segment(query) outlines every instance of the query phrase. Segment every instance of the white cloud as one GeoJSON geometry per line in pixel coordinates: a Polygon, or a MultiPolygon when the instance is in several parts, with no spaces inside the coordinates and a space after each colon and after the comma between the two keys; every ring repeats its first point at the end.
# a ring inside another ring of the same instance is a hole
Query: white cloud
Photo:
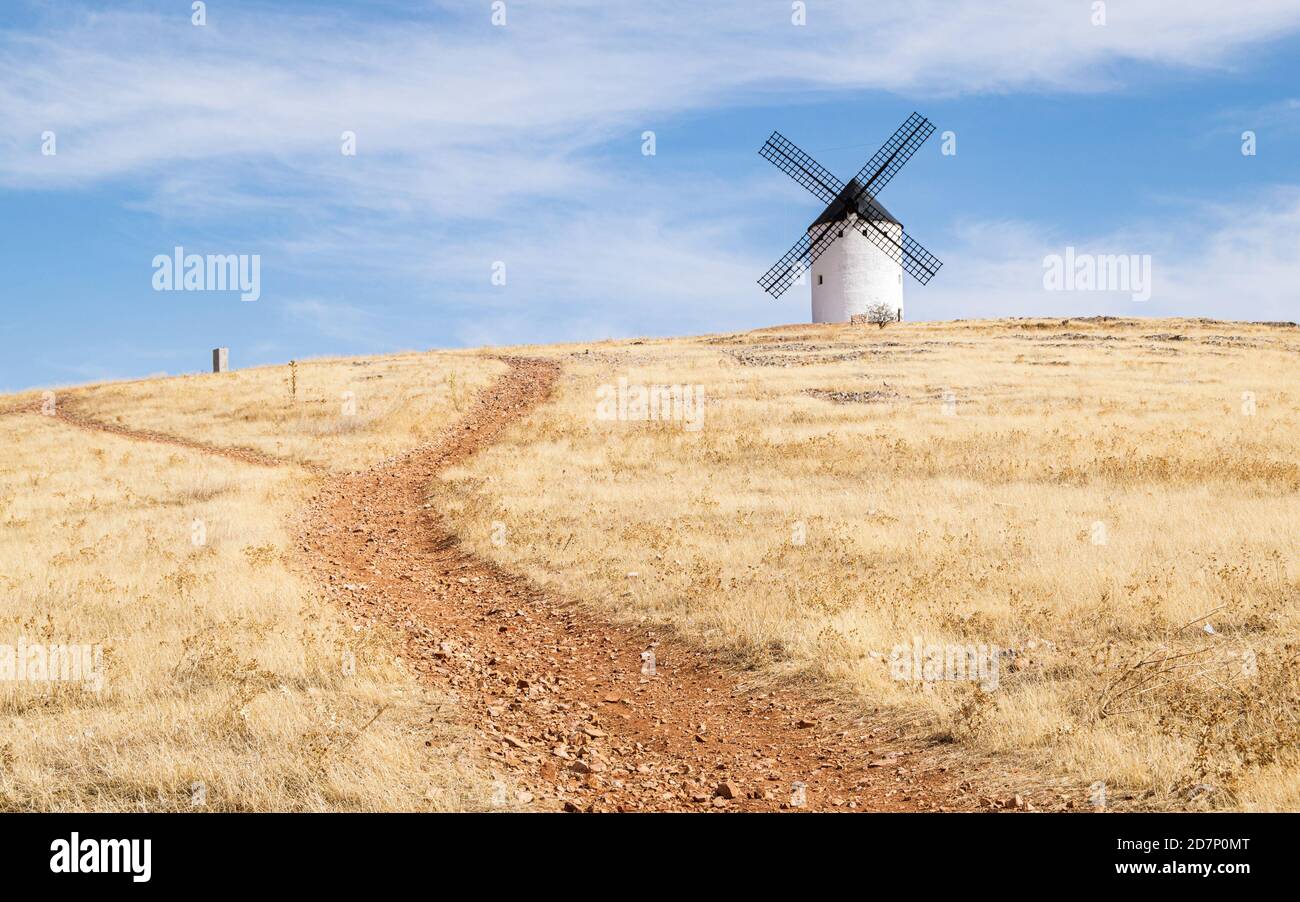
{"type": "Polygon", "coordinates": [[[341,301],[325,301],[318,298],[304,298],[288,301],[283,308],[289,319],[296,324],[304,325],[319,334],[330,338],[355,342],[382,349],[387,343],[387,334],[375,313],[371,310],[341,301]]]}
{"type": "Polygon", "coordinates": [[[1111,2],[1108,25],[1091,26],[1089,4],[1014,0],[920,0],[885,6],[850,1],[813,3],[807,28],[794,27],[782,4],[671,2],[631,5],[592,0],[512,0],[508,28],[492,28],[481,5],[447,4],[451,19],[377,24],[362,18],[302,16],[238,7],[198,29],[184,17],[115,13],[86,15],[57,33],[0,35],[0,117],[3,127],[0,178],[12,184],[64,183],[152,173],[154,167],[213,159],[291,161],[312,178],[336,161],[341,130],[357,131],[363,157],[383,161],[377,176],[403,173],[414,196],[445,202],[462,188],[477,200],[524,190],[568,190],[579,176],[565,157],[651,116],[705,107],[719,102],[802,91],[875,89],[946,94],[1022,89],[1093,90],[1115,83],[1114,62],[1133,61],[1188,68],[1226,65],[1242,48],[1300,29],[1300,8],[1291,0],[1260,0],[1243,6],[1208,0],[1111,2]],[[47,128],[60,133],[59,157],[40,157],[38,135],[47,128]]]}
{"type": "Polygon", "coordinates": [[[913,318],[942,319],[989,315],[1031,316],[1054,315],[1205,316],[1211,318],[1296,321],[1300,316],[1300,297],[1296,289],[1296,249],[1300,247],[1300,188],[1283,185],[1232,205],[1193,205],[1168,221],[1137,223],[1126,229],[1104,234],[1076,234],[1032,223],[995,221],[965,223],[958,230],[959,244],[945,250],[943,278],[909,296],[909,313],[913,318]],[[1134,301],[1129,292],[1051,292],[1043,288],[1044,260],[1048,254],[1063,255],[1067,246],[1074,246],[1079,254],[1151,254],[1153,292],[1150,301],[1134,301]]]}

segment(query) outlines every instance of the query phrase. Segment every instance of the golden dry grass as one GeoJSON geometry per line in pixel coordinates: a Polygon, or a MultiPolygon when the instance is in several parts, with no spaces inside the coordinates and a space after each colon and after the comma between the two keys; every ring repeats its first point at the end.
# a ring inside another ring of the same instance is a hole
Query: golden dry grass
{"type": "MultiPolygon", "coordinates": [[[[0,810],[474,810],[503,804],[505,788],[484,771],[449,699],[421,687],[393,654],[394,644],[375,630],[350,627],[290,569],[288,522],[312,485],[299,470],[255,467],[173,447],[83,431],[47,417],[30,414],[0,418],[0,644],[86,645],[103,647],[103,686],[96,691],[92,681],[0,681],[0,810]]],[[[99,390],[137,410],[194,394],[151,381],[99,390]]],[[[413,438],[405,433],[363,446],[338,446],[343,460],[413,438]]],[[[158,419],[173,427],[183,422],[181,413],[158,419]]]]}
{"type": "Polygon", "coordinates": [[[1104,784],[1112,807],[1300,809],[1300,679],[1295,641],[1300,620],[1300,409],[1300,334],[1293,328],[1183,321],[1044,321],[785,328],[733,336],[521,350],[561,357],[566,368],[558,398],[469,464],[448,474],[435,492],[473,549],[617,617],[672,623],[742,665],[778,678],[823,680],[867,706],[909,713],[931,734],[981,759],[996,755],[1077,787],[1104,784]],[[988,693],[969,683],[891,679],[890,652],[915,637],[927,642],[994,645],[1001,649],[999,686],[988,693]],[[596,417],[598,389],[624,376],[633,384],[702,384],[708,404],[699,432],[671,422],[609,422],[596,417]]]}
{"type": "Polygon", "coordinates": [[[436,438],[478,391],[506,369],[501,362],[470,352],[435,352],[348,359],[322,358],[228,372],[94,385],[58,393],[97,419],[135,429],[162,432],[222,447],[244,447],[284,458],[340,470],[362,469],[391,455],[436,438]]]}
{"type": "MultiPolygon", "coordinates": [[[[1046,781],[1105,785],[1112,807],[1300,809],[1299,573],[1294,552],[1300,531],[1300,337],[1295,329],[1188,321],[1088,322],[1073,320],[780,328],[741,335],[516,350],[563,360],[558,397],[432,489],[471,548],[616,617],[672,624],[765,680],[817,680],[855,703],[901,716],[978,763],[999,759],[1046,781]],[[701,384],[708,400],[699,432],[673,422],[604,421],[596,416],[597,391],[624,376],[633,384],[701,384]],[[1001,648],[998,686],[892,679],[889,653],[914,639],[1001,648]]],[[[312,484],[301,471],[261,469],[192,452],[84,432],[31,414],[0,419],[0,587],[0,640],[101,643],[108,653],[106,686],[0,686],[0,806],[29,809],[188,809],[193,782],[204,784],[209,809],[462,809],[500,801],[444,699],[428,696],[399,665],[385,636],[353,632],[286,567],[287,521],[312,484]],[[207,524],[207,545],[191,544],[192,520],[207,524]],[[356,675],[343,673],[343,651],[356,655],[356,675]]],[[[455,353],[299,363],[297,403],[289,398],[287,366],[60,391],[60,401],[101,419],[229,447],[246,447],[339,470],[361,467],[434,437],[503,366],[479,354],[455,353]],[[355,391],[357,416],[344,416],[342,391],[355,391]]],[[[0,398],[0,409],[40,396],[0,398]]]]}

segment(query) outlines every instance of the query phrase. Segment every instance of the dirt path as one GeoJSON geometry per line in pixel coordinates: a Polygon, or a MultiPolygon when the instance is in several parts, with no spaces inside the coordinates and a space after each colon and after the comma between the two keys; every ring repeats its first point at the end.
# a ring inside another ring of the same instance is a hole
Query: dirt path
{"type": "MultiPolygon", "coordinates": [[[[978,796],[960,790],[941,756],[880,722],[851,718],[830,699],[815,699],[803,690],[758,690],[667,629],[620,626],[503,572],[460,547],[451,527],[425,499],[438,472],[468,458],[548,398],[560,372],[557,362],[508,357],[509,372],[479,395],[468,414],[441,441],[406,453],[364,472],[328,476],[298,523],[299,564],[358,622],[381,621],[402,637],[408,662],[423,680],[454,694],[492,759],[517,789],[515,803],[535,808],[587,811],[724,810],[949,810],[979,807],[978,796]],[[645,672],[644,652],[655,654],[654,673],[645,672]]],[[[62,404],[56,418],[73,426],[172,445],[262,466],[297,466],[321,474],[326,470],[247,449],[231,449],[98,421],[62,404]]]]}
{"type": "Polygon", "coordinates": [[[800,806],[796,784],[803,783],[807,810],[913,810],[974,806],[955,801],[951,780],[937,761],[918,761],[927,754],[864,722],[846,723],[835,709],[798,693],[752,691],[697,650],[662,630],[617,626],[509,575],[461,548],[449,527],[425,499],[438,472],[472,455],[549,396],[560,370],[557,363],[511,357],[509,373],[481,394],[464,420],[440,444],[406,454],[372,470],[331,480],[309,507],[299,536],[309,569],[358,621],[382,621],[406,638],[408,659],[425,680],[455,693],[488,747],[488,755],[512,777],[520,802],[547,810],[774,810],[800,806]],[[643,653],[654,649],[655,674],[643,674],[643,653]]]}
{"type": "Polygon", "coordinates": [[[32,403],[23,404],[0,409],[0,418],[31,413],[38,413],[40,410],[40,402],[30,402],[32,403]]]}
{"type": "MultiPolygon", "coordinates": [[[[84,414],[64,400],[59,403],[52,416],[62,422],[87,430],[105,432],[134,440],[170,445],[262,467],[296,466],[314,473],[327,473],[328,468],[312,463],[282,458],[249,448],[237,447],[223,447],[150,430],[139,430],[117,424],[100,421],[84,414]]],[[[40,412],[39,404],[0,413],[40,412]]]]}

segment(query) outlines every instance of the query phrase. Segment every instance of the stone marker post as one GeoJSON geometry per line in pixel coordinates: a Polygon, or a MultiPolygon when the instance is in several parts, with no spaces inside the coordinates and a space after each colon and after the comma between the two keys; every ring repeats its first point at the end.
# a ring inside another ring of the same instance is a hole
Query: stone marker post
{"type": "Polygon", "coordinates": [[[212,355],[212,369],[213,373],[222,373],[228,371],[228,364],[229,348],[213,348],[212,355]]]}

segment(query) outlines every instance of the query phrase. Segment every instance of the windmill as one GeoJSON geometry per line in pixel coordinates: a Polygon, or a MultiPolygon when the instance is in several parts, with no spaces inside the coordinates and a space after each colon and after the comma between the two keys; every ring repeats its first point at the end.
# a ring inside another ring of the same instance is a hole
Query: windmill
{"type": "Polygon", "coordinates": [[[904,270],[924,286],[943,264],[904,231],[902,224],[877,202],[876,196],[934,131],[933,123],[914,112],[846,185],[782,135],[775,131],[758,152],[827,205],[798,242],[758,280],[760,286],[777,299],[794,284],[802,284],[812,271],[812,322],[845,322],[881,303],[896,311],[896,320],[903,317],[902,276],[904,270]]]}

